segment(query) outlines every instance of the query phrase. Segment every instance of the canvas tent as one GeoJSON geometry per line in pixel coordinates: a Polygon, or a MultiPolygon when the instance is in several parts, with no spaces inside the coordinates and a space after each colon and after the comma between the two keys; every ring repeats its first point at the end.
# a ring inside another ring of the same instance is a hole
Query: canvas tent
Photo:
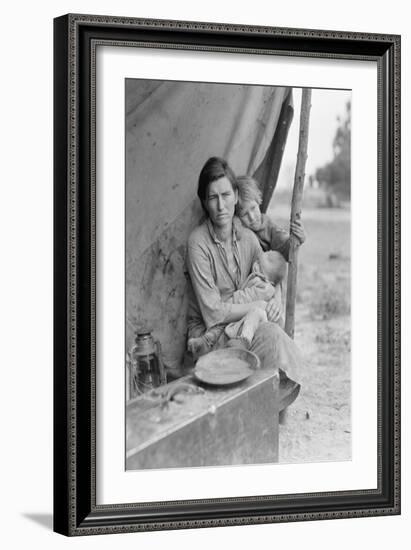
{"type": "Polygon", "coordinates": [[[127,349],[131,347],[135,330],[140,325],[149,326],[161,344],[166,364],[176,372],[181,369],[186,341],[187,282],[185,275],[185,254],[188,235],[202,218],[202,210],[196,194],[199,172],[209,156],[220,156],[227,160],[237,175],[253,175],[260,183],[263,194],[263,209],[267,208],[276,182],[286,138],[293,113],[291,88],[279,87],[135,80],[130,78],[126,83],[126,339],[127,349]]]}

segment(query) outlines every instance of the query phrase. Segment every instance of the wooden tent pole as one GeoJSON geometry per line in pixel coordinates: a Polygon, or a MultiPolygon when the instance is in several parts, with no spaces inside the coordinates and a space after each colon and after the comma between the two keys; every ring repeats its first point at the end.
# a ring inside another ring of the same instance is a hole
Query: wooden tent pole
{"type": "MultiPolygon", "coordinates": [[[[294,222],[301,217],[301,211],[307,152],[309,125],[310,110],[311,106],[311,89],[304,88],[302,92],[298,151],[291,207],[290,222],[294,222]]],[[[290,239],[289,261],[287,287],[286,309],[285,332],[292,338],[294,337],[296,288],[298,261],[298,250],[297,241],[295,236],[291,234],[290,239]]]]}

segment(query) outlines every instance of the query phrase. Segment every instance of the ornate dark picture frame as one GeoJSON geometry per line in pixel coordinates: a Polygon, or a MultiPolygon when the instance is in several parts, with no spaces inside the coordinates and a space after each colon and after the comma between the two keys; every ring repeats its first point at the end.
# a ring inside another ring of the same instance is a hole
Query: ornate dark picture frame
{"type": "Polygon", "coordinates": [[[80,15],[65,15],[54,20],[54,293],[54,318],[54,530],[69,536],[140,531],[385,515],[400,513],[400,36],[389,35],[262,27],[80,15]],[[250,497],[113,505],[96,505],[96,292],[96,237],[95,108],[96,48],[102,44],[180,49],[375,61],[378,68],[378,190],[378,488],[374,490],[356,490],[343,492],[250,497]]]}

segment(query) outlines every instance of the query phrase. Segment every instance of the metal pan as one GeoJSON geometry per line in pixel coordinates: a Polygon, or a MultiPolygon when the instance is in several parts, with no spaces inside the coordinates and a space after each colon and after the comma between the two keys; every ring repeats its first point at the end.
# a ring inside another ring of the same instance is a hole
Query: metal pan
{"type": "Polygon", "coordinates": [[[196,365],[194,372],[195,377],[200,381],[207,384],[219,386],[234,384],[242,381],[248,378],[260,365],[259,359],[254,353],[242,348],[226,348],[213,351],[199,358],[196,365]]]}

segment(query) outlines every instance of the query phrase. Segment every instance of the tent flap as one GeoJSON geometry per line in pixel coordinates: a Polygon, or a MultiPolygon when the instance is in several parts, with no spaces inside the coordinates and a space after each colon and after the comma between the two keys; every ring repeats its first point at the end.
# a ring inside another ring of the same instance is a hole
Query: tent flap
{"type": "Polygon", "coordinates": [[[237,175],[256,174],[263,188],[269,185],[271,189],[270,197],[274,188],[281,158],[288,127],[285,132],[284,120],[290,122],[291,89],[282,87],[154,81],[126,79],[126,312],[127,316],[126,345],[130,347],[134,330],[141,322],[151,326],[154,335],[160,340],[166,361],[174,366],[181,363],[185,347],[186,331],[186,280],[184,272],[186,242],[190,231],[200,222],[201,210],[196,194],[199,173],[206,160],[211,156],[225,157],[237,175]]]}

